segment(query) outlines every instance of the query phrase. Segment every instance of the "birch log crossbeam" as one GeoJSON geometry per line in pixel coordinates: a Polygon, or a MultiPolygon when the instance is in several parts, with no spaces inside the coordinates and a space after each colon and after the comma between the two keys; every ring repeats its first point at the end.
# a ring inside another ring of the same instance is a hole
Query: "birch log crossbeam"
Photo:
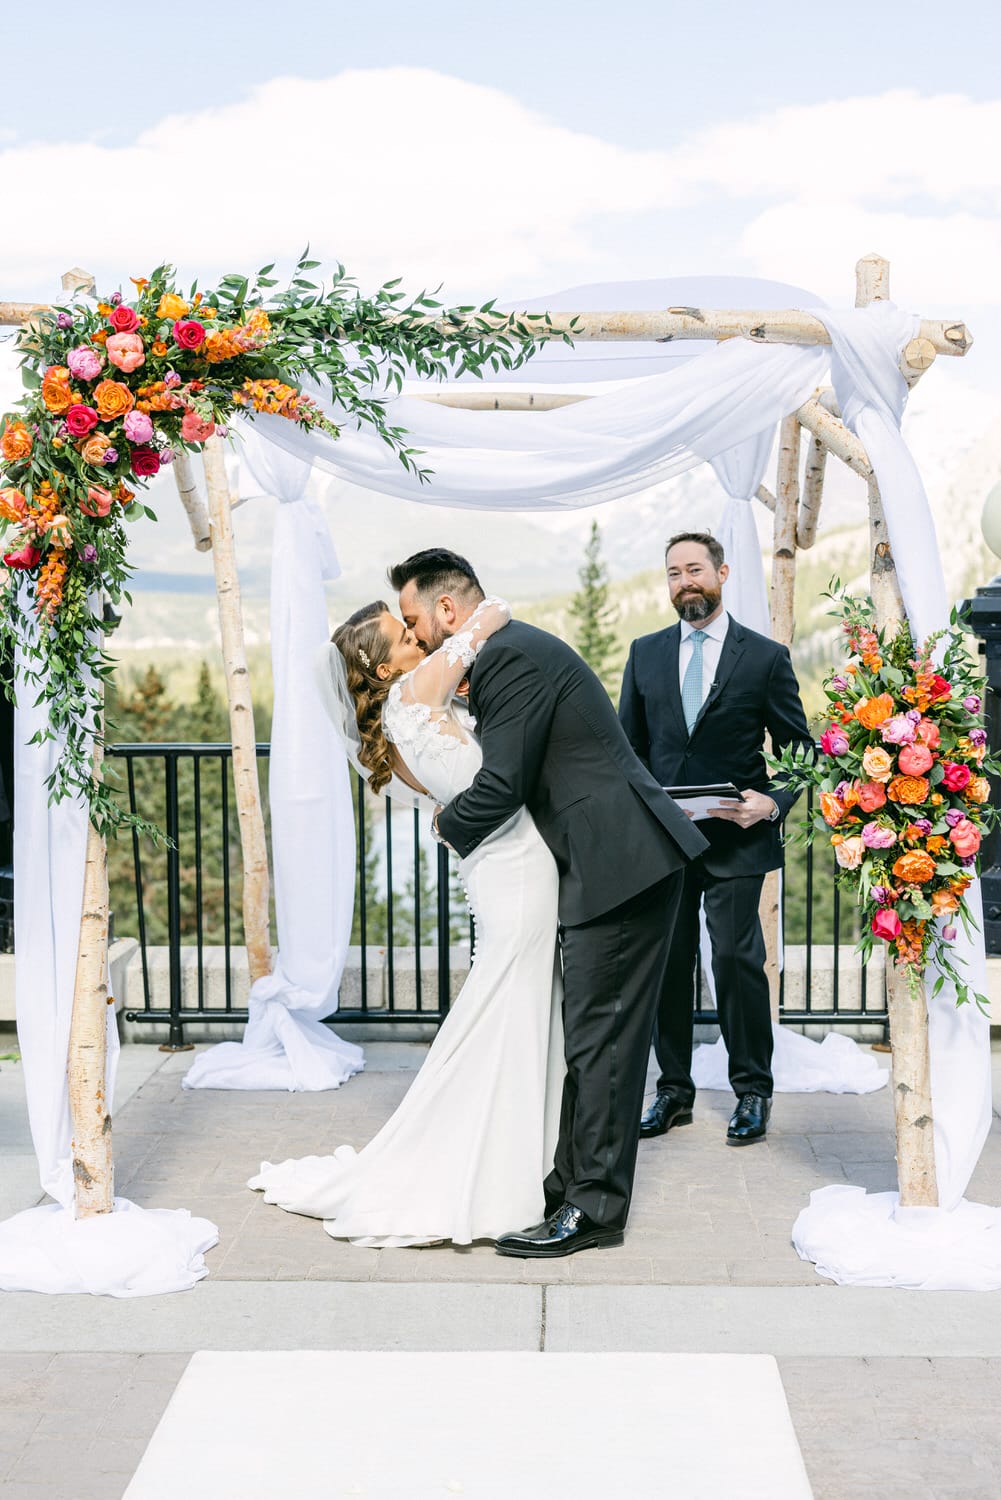
{"type": "MultiPolygon", "coordinates": [[[[492,334],[512,330],[530,318],[534,330],[541,339],[570,337],[575,341],[656,341],[696,340],[719,341],[737,337],[767,344],[830,345],[830,335],[820,320],[800,310],[717,310],[694,308],[671,308],[660,311],[605,311],[538,314],[500,313],[467,319],[448,319],[430,316],[412,321],[421,328],[435,326],[451,333],[465,325],[492,334]]],[[[974,340],[963,322],[956,320],[921,320],[918,336],[935,354],[961,356],[967,353],[974,340]]],[[[21,325],[52,308],[43,304],[0,301],[0,325],[21,325]]],[[[923,347],[915,353],[926,360],[929,350],[923,347]]]]}

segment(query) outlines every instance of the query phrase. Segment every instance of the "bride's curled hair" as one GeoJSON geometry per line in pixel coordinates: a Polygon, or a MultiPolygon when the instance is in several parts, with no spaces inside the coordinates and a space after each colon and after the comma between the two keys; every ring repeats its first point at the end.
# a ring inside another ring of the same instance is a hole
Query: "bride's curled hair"
{"type": "Polygon", "coordinates": [[[394,771],[393,751],[383,729],[382,707],[396,674],[383,681],[376,674],[376,669],[389,661],[390,645],[380,627],[380,617],[389,611],[384,601],[376,601],[359,609],[335,630],[331,640],[345,660],[348,688],[354,700],[360,740],[359,758],[370,773],[368,780],[373,791],[377,792],[390,781],[394,771]]]}

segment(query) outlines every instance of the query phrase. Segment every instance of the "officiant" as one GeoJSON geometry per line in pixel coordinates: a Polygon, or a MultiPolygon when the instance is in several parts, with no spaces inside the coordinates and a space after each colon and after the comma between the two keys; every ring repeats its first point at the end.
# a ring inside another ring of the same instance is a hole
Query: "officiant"
{"type": "Polygon", "coordinates": [[[679,623],[633,641],[625,668],[620,701],[620,720],[636,753],[664,787],[708,786],[731,782],[743,798],[719,798],[699,825],[710,846],[688,865],[655,1025],[654,1044],[660,1072],[655,1099],[641,1120],[640,1136],[654,1137],[691,1120],[695,1094],[691,1071],[700,908],[704,904],[711,949],[719,1024],[728,1051],[730,1083],[738,1100],[725,1136],[729,1145],[742,1146],[765,1137],[772,1104],[772,1026],[759,903],[765,873],[782,866],[782,823],[797,795],[769,778],[763,753],[766,733],[776,754],[791,742],[812,743],[788,649],[735,621],[723,606],[722,590],[729,571],[720,542],[708,532],[682,532],[669,539],[665,557],[668,589],[679,623]]]}

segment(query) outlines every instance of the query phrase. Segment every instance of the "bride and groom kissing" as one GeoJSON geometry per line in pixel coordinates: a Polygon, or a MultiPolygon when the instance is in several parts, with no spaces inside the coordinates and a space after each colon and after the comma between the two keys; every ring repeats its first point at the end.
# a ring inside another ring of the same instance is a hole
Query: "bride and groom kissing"
{"type": "Polygon", "coordinates": [[[512,617],[504,601],[486,596],[470,563],[447,549],[427,549],[388,570],[403,620],[380,601],[355,612],[336,632],[325,656],[326,693],[351,757],[374,789],[431,801],[434,832],[459,856],[459,871],[475,921],[476,942],[470,974],[399,1109],[365,1148],[263,1166],[250,1185],[288,1211],[320,1217],[331,1236],[374,1247],[491,1239],[503,1255],[544,1258],[621,1243],[630,1203],[649,1050],[685,865],[707,842],[635,755],[601,682],[567,643],[512,617]]]}

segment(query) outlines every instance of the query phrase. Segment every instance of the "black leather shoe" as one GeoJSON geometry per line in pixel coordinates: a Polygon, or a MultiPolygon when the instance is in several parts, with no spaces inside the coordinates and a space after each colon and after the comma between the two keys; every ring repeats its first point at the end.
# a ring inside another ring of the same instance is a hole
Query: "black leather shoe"
{"type": "Polygon", "coordinates": [[[639,1133],[641,1139],[660,1136],[673,1127],[693,1123],[692,1101],[686,1101],[668,1090],[657,1092],[656,1098],[641,1118],[639,1133]]]}
{"type": "Polygon", "coordinates": [[[540,1224],[519,1233],[504,1234],[495,1242],[495,1250],[502,1255],[530,1258],[552,1258],[565,1256],[587,1248],[617,1246],[623,1243],[623,1230],[603,1227],[592,1221],[577,1207],[569,1203],[565,1203],[540,1224]]]}
{"type": "Polygon", "coordinates": [[[771,1100],[751,1092],[739,1097],[737,1106],[729,1122],[726,1138],[727,1145],[740,1146],[748,1144],[765,1137],[771,1110],[771,1100]]]}

